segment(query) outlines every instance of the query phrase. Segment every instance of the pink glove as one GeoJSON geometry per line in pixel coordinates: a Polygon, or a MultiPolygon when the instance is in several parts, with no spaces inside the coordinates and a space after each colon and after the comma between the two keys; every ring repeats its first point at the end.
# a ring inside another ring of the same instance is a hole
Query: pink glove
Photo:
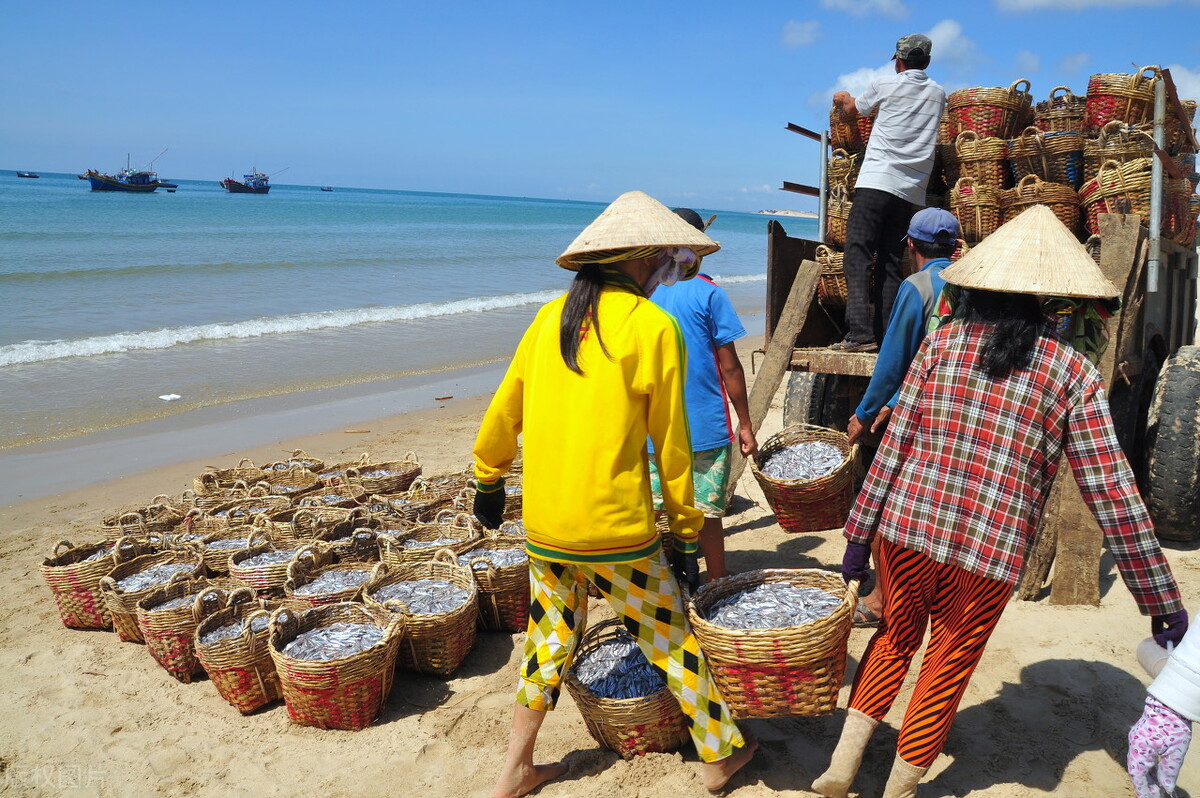
{"type": "Polygon", "coordinates": [[[1129,732],[1127,766],[1138,798],[1161,798],[1174,795],[1177,778],[1191,739],[1191,724],[1152,696],[1147,696],[1142,716],[1129,732]]]}

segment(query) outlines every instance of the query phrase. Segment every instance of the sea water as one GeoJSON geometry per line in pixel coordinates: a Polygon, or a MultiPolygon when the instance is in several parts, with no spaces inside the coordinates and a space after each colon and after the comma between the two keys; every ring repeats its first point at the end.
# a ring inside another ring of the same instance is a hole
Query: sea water
{"type": "MultiPolygon", "coordinates": [[[[411,375],[435,375],[466,366],[506,361],[538,307],[566,290],[572,276],[553,261],[604,206],[598,203],[401,191],[274,185],[268,195],[229,195],[214,181],[180,180],[178,191],[141,195],[92,191],[74,175],[44,174],[40,180],[19,179],[10,171],[0,174],[0,448],[70,437],[212,405],[411,375]]],[[[750,334],[762,334],[767,216],[698,208],[702,215],[719,214],[710,232],[723,250],[705,260],[704,270],[728,291],[750,334]]],[[[813,236],[814,221],[782,219],[790,235],[813,236]]]]}

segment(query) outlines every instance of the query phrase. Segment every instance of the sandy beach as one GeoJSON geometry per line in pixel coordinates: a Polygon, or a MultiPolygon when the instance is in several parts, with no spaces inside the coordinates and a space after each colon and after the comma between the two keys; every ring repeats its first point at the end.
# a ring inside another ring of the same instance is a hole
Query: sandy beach
{"type": "MultiPolygon", "coordinates": [[[[523,635],[484,634],[458,674],[447,680],[398,672],[389,701],[377,723],[358,733],[292,726],[281,702],[244,718],[222,700],[207,680],[180,685],[152,660],[143,646],[119,641],[114,633],[64,629],[38,568],[57,540],[92,541],[102,515],[163,493],[179,493],[206,465],[232,465],[242,456],[265,463],[297,448],[330,462],[356,458],[364,450],[381,461],[416,452],[427,475],[460,470],[470,462],[470,447],[488,395],[460,396],[407,413],[355,420],[352,433],[342,420],[241,449],[231,444],[223,456],[184,460],[161,451],[153,434],[140,443],[159,458],[144,471],[101,484],[55,488],[52,495],[0,508],[4,555],[0,563],[0,702],[10,719],[0,730],[0,793],[5,795],[388,796],[486,796],[504,753],[523,635]]],[[[1106,557],[1100,607],[1058,607],[1045,600],[1010,604],[968,691],[946,748],[920,790],[920,796],[1133,796],[1124,768],[1127,729],[1139,716],[1147,680],[1138,668],[1133,649],[1150,631],[1106,557]]],[[[537,756],[567,761],[569,772],[536,793],[547,798],[678,798],[705,795],[694,752],[653,755],[626,762],[596,745],[565,689],[561,703],[543,727],[537,756]]],[[[841,725],[841,709],[831,717],[749,720],[763,744],[754,761],[732,781],[726,794],[740,798],[813,795],[807,788],[827,763],[841,725]]],[[[795,536],[781,531],[748,470],[726,523],[730,567],[737,572],[763,567],[834,568],[844,544],[837,530],[795,536]]],[[[891,764],[906,691],[872,741],[855,787],[862,796],[879,796],[891,764]]],[[[1200,571],[1189,551],[1166,551],[1186,596],[1200,589],[1200,571]]],[[[844,707],[850,678],[872,630],[855,629],[849,642],[850,663],[839,706],[844,707]]],[[[1192,753],[1180,779],[1181,790],[1200,794],[1200,759],[1192,753]]],[[[760,442],[781,427],[782,389],[760,433],[760,442]]],[[[742,360],[749,369],[754,339],[743,347],[742,360]]],[[[606,617],[605,609],[593,603],[592,620],[606,617]]]]}

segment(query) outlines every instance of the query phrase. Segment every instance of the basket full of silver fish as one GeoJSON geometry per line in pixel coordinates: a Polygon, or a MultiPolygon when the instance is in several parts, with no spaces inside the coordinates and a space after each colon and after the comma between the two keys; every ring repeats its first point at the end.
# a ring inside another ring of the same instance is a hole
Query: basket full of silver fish
{"type": "Polygon", "coordinates": [[[198,579],[205,575],[204,561],[199,551],[191,546],[138,556],[116,565],[100,582],[100,590],[119,637],[123,642],[145,642],[137,620],[137,603],[156,589],[181,579],[198,579]]]}
{"type": "Polygon", "coordinates": [[[401,460],[375,463],[369,462],[356,464],[344,469],[344,478],[347,483],[359,487],[369,494],[387,494],[407,491],[417,477],[421,474],[422,468],[414,452],[409,451],[401,460]]]}
{"type": "Polygon", "coordinates": [[[270,617],[269,650],[277,672],[290,719],[294,724],[330,729],[358,730],[370,725],[377,717],[390,693],[404,620],[400,615],[373,609],[357,603],[343,602],[316,607],[307,610],[279,609],[270,617]]]}
{"type": "Polygon", "coordinates": [[[626,759],[652,752],[668,752],[682,747],[688,739],[686,719],[674,695],[670,692],[662,675],[650,665],[634,639],[616,618],[592,626],[585,634],[565,678],[566,685],[580,711],[593,739],[626,759]]]}
{"type": "Polygon", "coordinates": [[[398,660],[399,667],[416,672],[445,677],[454,674],[475,644],[479,612],[476,581],[469,568],[459,565],[451,552],[442,550],[432,560],[407,564],[393,569],[381,563],[364,589],[363,600],[367,606],[387,610],[403,616],[405,629],[398,660]]]}
{"type": "Polygon", "coordinates": [[[446,508],[440,511],[431,523],[414,524],[405,531],[394,536],[379,536],[378,541],[380,560],[390,568],[397,568],[408,564],[429,560],[439,549],[449,549],[455,556],[478,544],[482,529],[471,515],[446,508]]]}
{"type": "Polygon", "coordinates": [[[219,694],[243,715],[283,697],[278,678],[268,645],[270,611],[280,608],[279,603],[271,600],[256,598],[252,590],[234,592],[229,595],[226,607],[205,617],[195,629],[194,648],[197,657],[219,694]]]}
{"type": "Polygon", "coordinates": [[[151,551],[134,539],[128,537],[118,540],[109,539],[77,546],[66,540],[59,541],[41,566],[42,575],[50,589],[63,624],[68,628],[87,629],[111,629],[112,621],[100,588],[101,580],[121,562],[151,551]],[[118,556],[118,549],[124,549],[124,556],[118,556]]]}
{"type": "Polygon", "coordinates": [[[857,599],[857,581],[846,585],[839,574],[815,569],[747,571],[702,585],[688,604],[689,619],[714,679],[735,717],[815,716],[834,712],[846,665],[847,643],[857,599]]]}
{"type": "Polygon", "coordinates": [[[371,564],[360,562],[335,562],[333,545],[317,543],[307,547],[289,564],[284,589],[286,596],[297,603],[312,607],[341,602],[358,600],[365,584],[371,576],[371,564]]]}
{"type": "Polygon", "coordinates": [[[761,446],[759,455],[750,462],[751,470],[759,484],[782,529],[795,533],[841,528],[847,519],[853,498],[854,469],[857,456],[857,446],[851,446],[846,435],[838,431],[808,424],[789,426],[771,437],[761,446]]]}
{"type": "Polygon", "coordinates": [[[287,578],[287,570],[291,561],[304,547],[281,546],[269,541],[257,526],[251,536],[248,547],[233,552],[229,557],[229,575],[243,584],[252,588],[260,595],[281,594],[287,578]]]}
{"type": "Polygon", "coordinates": [[[526,538],[508,534],[493,532],[457,557],[458,563],[470,568],[477,584],[481,628],[487,631],[520,632],[526,630],[530,600],[529,575],[529,559],[525,546],[526,538]]]}
{"type": "MultiPolygon", "coordinates": [[[[203,666],[195,655],[194,633],[201,620],[208,615],[225,607],[230,592],[214,586],[206,578],[176,580],[151,592],[137,603],[137,621],[150,656],[179,682],[190,683],[196,675],[203,673],[203,666]]],[[[250,589],[242,588],[247,594],[254,595],[250,589]]]]}

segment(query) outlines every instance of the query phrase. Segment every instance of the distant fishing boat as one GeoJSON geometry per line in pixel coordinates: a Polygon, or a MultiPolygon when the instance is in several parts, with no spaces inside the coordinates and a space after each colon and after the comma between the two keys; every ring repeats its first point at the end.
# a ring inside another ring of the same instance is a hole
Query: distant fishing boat
{"type": "Polygon", "coordinates": [[[39,174],[33,172],[23,171],[17,171],[15,175],[19,178],[40,178],[39,174]]]}
{"type": "Polygon", "coordinates": [[[88,179],[86,174],[77,174],[77,179],[82,180],[86,180],[88,179]]]}
{"type": "Polygon", "coordinates": [[[256,172],[244,175],[243,183],[227,177],[221,184],[229,193],[267,194],[270,189],[269,178],[266,174],[256,172]]]}
{"type": "Polygon", "coordinates": [[[332,192],[334,188],[327,186],[325,186],[320,188],[321,191],[328,192],[332,192]]]}
{"type": "MultiPolygon", "coordinates": [[[[85,177],[89,180],[92,191],[112,191],[138,193],[151,193],[161,186],[166,185],[158,180],[157,172],[151,170],[154,161],[144,169],[132,169],[129,164],[129,156],[127,155],[127,167],[114,175],[103,174],[93,170],[88,170],[85,177]]],[[[164,149],[155,160],[168,150],[164,149]]]]}

